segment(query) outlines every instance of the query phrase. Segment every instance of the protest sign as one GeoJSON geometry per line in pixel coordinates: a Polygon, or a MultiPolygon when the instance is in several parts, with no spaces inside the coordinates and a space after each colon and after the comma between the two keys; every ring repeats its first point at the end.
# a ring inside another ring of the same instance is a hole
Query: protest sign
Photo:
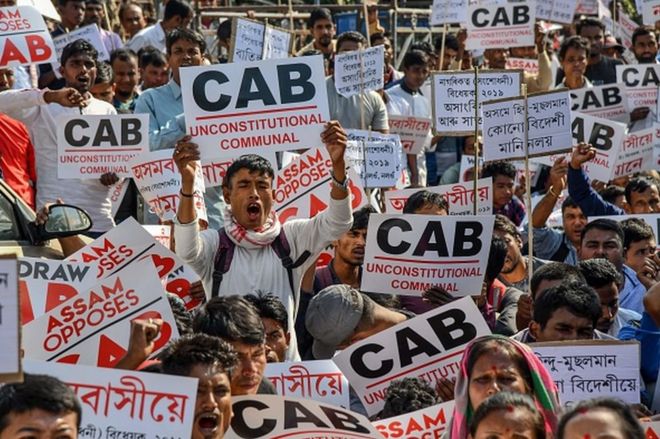
{"type": "Polygon", "coordinates": [[[2,341],[2,355],[0,355],[0,382],[20,381],[22,378],[21,355],[21,325],[19,317],[19,305],[18,276],[17,262],[15,255],[9,255],[0,257],[0,338],[2,341]]]}
{"type": "Polygon", "coordinates": [[[320,136],[326,122],[330,120],[323,56],[312,56],[251,62],[222,64],[186,68],[181,70],[181,88],[186,124],[189,133],[199,146],[202,160],[225,156],[227,152],[238,153],[259,153],[264,150],[281,151],[323,146],[320,136]]]}
{"type": "MultiPolygon", "coordinates": [[[[448,215],[472,215],[474,212],[474,185],[472,180],[464,182],[453,184],[426,187],[425,190],[442,195],[445,199],[449,208],[448,215]]],[[[403,208],[408,198],[413,194],[423,189],[420,188],[408,188],[410,189],[392,190],[384,193],[385,199],[385,213],[402,213],[403,208]]],[[[484,178],[477,181],[477,213],[480,215],[490,215],[492,212],[492,201],[493,196],[492,185],[492,178],[484,178]]]]}
{"type": "Polygon", "coordinates": [[[388,119],[390,128],[389,133],[400,137],[401,144],[405,153],[415,155],[419,154],[427,143],[430,143],[431,137],[431,126],[432,120],[428,118],[405,116],[388,115],[388,119]]]}
{"type": "Polygon", "coordinates": [[[525,2],[500,4],[488,7],[480,3],[470,4],[468,18],[466,25],[467,33],[466,48],[469,50],[495,48],[503,48],[535,46],[535,35],[534,31],[536,11],[536,1],[530,0],[525,2]]]}
{"type": "Polygon", "coordinates": [[[537,75],[539,71],[539,64],[538,60],[534,59],[520,58],[507,58],[506,69],[519,69],[527,72],[533,75],[537,75]]]}
{"type": "Polygon", "coordinates": [[[110,187],[109,195],[111,204],[111,214],[113,217],[117,215],[118,212],[127,190],[130,183],[130,179],[124,178],[125,179],[120,179],[117,183],[110,187]]]}
{"type": "Polygon", "coordinates": [[[171,249],[171,238],[172,226],[168,225],[143,225],[142,226],[153,238],[167,249],[171,249]]]}
{"type": "Polygon", "coordinates": [[[647,107],[652,109],[656,108],[658,92],[658,86],[660,86],[660,64],[632,64],[630,65],[616,65],[616,75],[617,83],[623,83],[626,87],[626,92],[628,111],[632,111],[637,108],[647,107]]]}
{"type": "Polygon", "coordinates": [[[494,216],[452,216],[385,214],[372,214],[369,218],[369,231],[366,244],[361,286],[361,290],[367,292],[420,296],[426,290],[434,286],[443,288],[454,296],[462,296],[480,294],[488,257],[494,221],[494,216]]]}
{"type": "Polygon", "coordinates": [[[467,23],[468,18],[467,12],[468,6],[468,2],[465,0],[433,0],[430,21],[430,25],[459,24],[467,23]]]}
{"type": "MultiPolygon", "coordinates": [[[[475,161],[473,155],[463,154],[461,157],[461,161],[459,171],[459,183],[468,182],[472,182],[474,178],[474,165],[475,161]]],[[[477,176],[484,165],[484,161],[482,157],[479,157],[478,161],[477,170],[477,176]]],[[[491,183],[492,185],[492,179],[490,179],[491,183]]]]}
{"type": "Polygon", "coordinates": [[[201,303],[190,296],[190,284],[199,281],[199,276],[174,253],[159,243],[133,218],[130,217],[82,249],[66,259],[71,262],[81,262],[90,266],[97,279],[102,279],[119,272],[137,261],[150,259],[158,271],[159,277],[164,281],[166,290],[180,297],[189,311],[201,303]]]}
{"type": "Polygon", "coordinates": [[[549,1],[545,0],[536,1],[536,20],[545,20],[557,23],[570,24],[572,23],[574,14],[577,7],[577,0],[553,0],[549,1]]]}
{"type": "Polygon", "coordinates": [[[641,421],[644,431],[646,439],[660,439],[660,421],[641,421]]]}
{"type": "Polygon", "coordinates": [[[170,340],[178,337],[178,332],[170,306],[160,282],[155,268],[149,260],[132,264],[120,272],[104,279],[85,292],[51,310],[23,327],[25,358],[73,364],[84,364],[105,367],[114,367],[128,349],[131,320],[156,318],[164,320],[158,338],[155,342],[154,354],[161,350],[170,340]]]}
{"type": "Polygon", "coordinates": [[[453,379],[460,371],[460,362],[465,346],[473,339],[490,333],[488,326],[471,298],[466,297],[412,318],[358,342],[343,350],[332,359],[336,363],[360,398],[369,416],[376,414],[382,409],[386,396],[386,391],[392,381],[410,377],[416,377],[425,381],[433,386],[440,378],[453,379]]]}
{"type": "Polygon", "coordinates": [[[224,435],[225,439],[254,438],[273,438],[303,439],[318,438],[365,439],[383,439],[365,416],[342,408],[305,399],[262,394],[232,397],[232,406],[233,416],[230,430],[224,435]]]}
{"type": "Polygon", "coordinates": [[[257,21],[250,20],[243,18],[234,17],[232,23],[231,37],[229,55],[229,62],[234,63],[256,61],[261,60],[264,49],[265,24],[257,21]]]}
{"type": "Polygon", "coordinates": [[[639,345],[636,341],[630,342],[595,340],[585,341],[533,343],[530,346],[539,359],[543,362],[558,388],[560,399],[564,405],[569,406],[576,402],[601,396],[618,398],[627,403],[632,404],[640,402],[640,391],[639,374],[640,360],[639,345]]]}
{"type": "Polygon", "coordinates": [[[642,6],[642,11],[641,11],[644,25],[648,25],[655,26],[656,21],[660,21],[660,0],[641,0],[642,6]]]}
{"type": "Polygon", "coordinates": [[[58,172],[58,178],[65,179],[97,179],[107,173],[115,173],[120,178],[133,176],[127,164],[135,157],[149,151],[149,130],[148,114],[117,114],[115,115],[86,115],[64,116],[59,119],[57,124],[58,172]]]}
{"type": "Polygon", "coordinates": [[[95,24],[91,24],[76,29],[53,38],[53,42],[56,50],[56,60],[51,63],[53,67],[53,71],[57,78],[61,78],[59,60],[61,59],[62,53],[65,47],[72,42],[77,40],[82,39],[88,42],[97,50],[98,54],[97,59],[103,61],[109,61],[110,55],[103,42],[98,26],[95,24]]]}
{"type": "Polygon", "coordinates": [[[44,374],[56,377],[68,385],[76,394],[80,402],[82,410],[82,423],[78,432],[80,438],[108,438],[128,437],[149,439],[168,438],[187,438],[191,437],[195,413],[195,405],[198,384],[196,378],[124,370],[80,365],[61,364],[27,360],[25,366],[26,372],[34,374],[44,374]]]}
{"type": "Polygon", "coordinates": [[[61,18],[59,13],[52,2],[49,0],[16,0],[16,6],[29,6],[33,7],[43,16],[57,22],[61,22],[61,18]]]}
{"type": "MultiPolygon", "coordinates": [[[[475,119],[475,94],[474,73],[467,71],[449,71],[445,72],[434,72],[432,76],[432,84],[434,100],[433,105],[433,111],[434,131],[443,135],[473,135],[475,119]]],[[[478,73],[478,104],[480,109],[483,101],[517,96],[521,94],[522,71],[512,70],[489,70],[478,73]]],[[[481,116],[477,124],[481,125],[481,116]]]]}
{"type": "Polygon", "coordinates": [[[650,226],[653,230],[656,241],[656,245],[659,251],[660,249],[660,214],[639,214],[635,215],[622,215],[600,216],[593,216],[589,218],[591,222],[596,219],[608,219],[619,222],[633,218],[642,220],[650,226]]]}
{"type": "Polygon", "coordinates": [[[263,376],[272,382],[278,395],[289,397],[298,397],[349,409],[349,383],[332,360],[314,360],[312,361],[276,363],[268,363],[263,376]]]}
{"type": "Polygon", "coordinates": [[[622,9],[617,12],[617,21],[619,26],[617,28],[622,45],[627,48],[632,48],[632,35],[638,26],[638,24],[627,15],[622,9]]]}
{"type": "Polygon", "coordinates": [[[361,140],[348,140],[345,154],[347,165],[358,175],[361,185],[368,188],[389,187],[394,187],[400,176],[402,166],[401,159],[403,155],[400,140],[394,140],[365,141],[361,140]]]}
{"type": "Polygon", "coordinates": [[[530,95],[527,99],[527,120],[525,124],[525,99],[521,97],[507,98],[499,100],[484,102],[482,106],[483,154],[484,161],[505,160],[519,158],[539,156],[568,150],[572,147],[570,101],[567,89],[530,95]],[[527,130],[527,152],[525,148],[525,129],[527,130]]]}
{"type": "Polygon", "coordinates": [[[570,90],[571,104],[571,110],[597,117],[626,122],[628,118],[628,112],[626,108],[625,93],[624,95],[625,84],[606,84],[601,86],[585,87],[578,89],[570,90]]]}
{"type": "MultiPolygon", "coordinates": [[[[221,157],[203,159],[201,164],[204,180],[204,188],[221,186],[226,172],[231,163],[239,157],[238,155],[234,157],[228,157],[226,154],[221,157]]],[[[268,160],[274,170],[278,170],[276,155],[274,151],[267,151],[269,150],[259,152],[260,156],[268,160]]]]}
{"type": "MultiPolygon", "coordinates": [[[[144,153],[132,159],[128,165],[138,189],[150,207],[150,211],[158,215],[161,220],[172,220],[176,217],[180,198],[181,176],[174,162],[171,148],[144,153]]],[[[207,222],[207,217],[203,194],[205,190],[202,169],[198,162],[193,194],[194,204],[197,217],[207,222]]]]}
{"type": "MultiPolygon", "coordinates": [[[[332,185],[331,178],[332,163],[326,148],[320,149],[315,148],[308,150],[275,174],[274,185],[273,207],[282,223],[294,218],[311,218],[320,212],[326,209],[330,202],[332,185]]],[[[349,179],[352,209],[356,209],[367,203],[367,197],[363,189],[353,181],[349,179]]]]}
{"type": "Polygon", "coordinates": [[[21,257],[18,261],[19,289],[21,300],[21,321],[24,325],[72,298],[85,291],[98,282],[95,272],[88,265],[57,260],[25,257],[21,257]]]}
{"type": "Polygon", "coordinates": [[[656,169],[653,162],[654,150],[654,146],[660,142],[656,135],[657,129],[651,128],[627,134],[621,146],[612,178],[621,177],[642,171],[656,169]]]}
{"type": "Polygon", "coordinates": [[[443,437],[443,433],[447,428],[454,409],[455,401],[448,401],[412,412],[407,413],[399,416],[378,420],[373,422],[374,427],[380,432],[383,437],[387,439],[404,438],[439,438],[443,437]]]}
{"type": "Polygon", "coordinates": [[[599,4],[598,0],[578,0],[578,4],[576,9],[575,14],[597,15],[599,10],[599,4]]]}
{"type": "Polygon", "coordinates": [[[31,6],[0,7],[0,68],[10,66],[29,65],[33,63],[47,63],[56,61],[56,50],[48,29],[38,10],[31,6]]]}
{"type": "Polygon", "coordinates": [[[293,34],[283,29],[268,25],[265,26],[264,39],[262,59],[280,59],[289,57],[293,47],[293,34]]]}
{"type": "Polygon", "coordinates": [[[378,90],[384,88],[384,45],[379,45],[370,48],[347,52],[337,53],[334,60],[334,82],[337,92],[344,97],[349,97],[370,90],[378,90]]]}

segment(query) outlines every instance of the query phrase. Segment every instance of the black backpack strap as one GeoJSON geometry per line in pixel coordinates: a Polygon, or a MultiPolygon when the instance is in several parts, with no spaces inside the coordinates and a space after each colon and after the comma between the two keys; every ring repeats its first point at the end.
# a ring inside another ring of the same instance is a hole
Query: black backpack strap
{"type": "Polygon", "coordinates": [[[287,271],[288,279],[292,294],[296,295],[296,290],[294,287],[293,274],[293,270],[299,267],[305,263],[307,259],[311,256],[311,252],[305,250],[294,262],[290,256],[291,250],[283,228],[282,228],[279,234],[271,244],[271,246],[281,261],[283,266],[287,271]]]}
{"type": "Polygon", "coordinates": [[[563,238],[559,247],[555,253],[549,258],[552,261],[560,262],[564,262],[566,258],[569,254],[570,250],[564,239],[563,238]]]}
{"type": "Polygon", "coordinates": [[[218,235],[219,239],[218,248],[215,255],[212,287],[211,297],[217,297],[219,293],[219,288],[223,278],[223,276],[229,269],[233,257],[235,245],[228,236],[223,228],[218,230],[218,235]]]}

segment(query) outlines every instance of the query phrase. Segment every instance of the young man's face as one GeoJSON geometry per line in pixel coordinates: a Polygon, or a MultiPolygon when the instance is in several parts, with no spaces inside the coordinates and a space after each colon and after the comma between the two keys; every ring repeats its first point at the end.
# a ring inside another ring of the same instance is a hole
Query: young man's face
{"type": "Polygon", "coordinates": [[[66,4],[58,8],[62,21],[63,26],[67,28],[72,29],[77,27],[81,25],[84,19],[85,15],[85,1],[68,0],[66,4]]]}
{"type": "Polygon", "coordinates": [[[230,380],[226,372],[214,365],[198,364],[191,369],[189,377],[198,378],[198,385],[193,428],[191,438],[196,439],[220,439],[228,429],[233,415],[231,401],[231,391],[230,380]]]}
{"type": "Polygon", "coordinates": [[[339,258],[343,262],[353,266],[361,266],[364,260],[365,248],[366,243],[367,229],[353,229],[343,234],[334,244],[335,258],[339,258]]]}
{"type": "Polygon", "coordinates": [[[630,196],[631,200],[630,205],[631,212],[634,214],[660,213],[660,195],[657,185],[653,185],[642,192],[631,191],[630,196]]]}
{"type": "Polygon", "coordinates": [[[654,238],[644,239],[639,241],[631,242],[625,252],[625,262],[633,271],[638,272],[644,267],[645,259],[655,254],[656,248],[656,242],[654,238]]]}
{"type": "Polygon", "coordinates": [[[585,50],[571,47],[569,47],[566,52],[562,61],[561,60],[561,65],[566,77],[576,81],[581,79],[586,71],[587,65],[587,54],[585,50]]]}
{"type": "Polygon", "coordinates": [[[0,439],[49,439],[53,438],[62,439],[76,439],[78,436],[78,417],[76,413],[72,412],[55,414],[39,409],[34,409],[21,413],[10,412],[8,416],[8,421],[7,425],[0,433],[0,439]]]}
{"type": "Polygon", "coordinates": [[[290,333],[285,332],[285,331],[281,324],[275,320],[270,318],[262,318],[266,335],[266,344],[275,355],[277,358],[277,362],[284,362],[286,358],[286,354],[290,341],[290,333]]]}
{"type": "Polygon", "coordinates": [[[522,262],[522,241],[520,237],[498,231],[494,231],[494,235],[498,236],[504,240],[507,246],[507,253],[501,273],[508,274],[514,271],[522,262]]]}
{"type": "MultiPolygon", "coordinates": [[[[458,52],[455,50],[451,48],[445,47],[445,50],[443,55],[442,64],[442,70],[449,70],[450,65],[454,61],[457,56],[458,52]]],[[[436,52],[436,54],[439,60],[440,54],[441,56],[440,52],[436,52]]]]}
{"type": "Polygon", "coordinates": [[[595,288],[595,290],[599,296],[602,310],[602,314],[597,323],[597,329],[605,333],[608,332],[615,319],[619,306],[619,290],[618,285],[614,282],[611,283],[599,288],[595,288]]]}
{"type": "Polygon", "coordinates": [[[581,28],[580,36],[586,39],[590,42],[590,57],[596,57],[600,55],[604,41],[604,34],[602,29],[598,26],[585,26],[581,28]]]}
{"type": "Polygon", "coordinates": [[[138,32],[146,26],[146,23],[143,14],[142,9],[136,5],[132,5],[127,7],[120,19],[123,28],[126,34],[130,37],[134,36],[138,32]]]}
{"type": "Polygon", "coordinates": [[[427,64],[420,65],[414,65],[404,68],[404,72],[406,85],[414,91],[417,91],[424,83],[428,77],[429,73],[429,69],[427,64]]]}
{"type": "Polygon", "coordinates": [[[501,209],[511,201],[513,197],[514,191],[514,179],[504,175],[497,175],[493,177],[494,208],[501,209]]]}
{"type": "Polygon", "coordinates": [[[180,39],[171,46],[171,51],[168,55],[168,62],[172,70],[173,79],[178,83],[180,83],[179,69],[182,67],[191,66],[198,66],[202,65],[202,53],[200,47],[195,43],[184,39],[180,39]]]}
{"type": "Polygon", "coordinates": [[[89,91],[94,83],[96,76],[96,60],[89,55],[81,52],[70,57],[63,66],[60,67],[60,71],[66,82],[66,85],[74,88],[83,94],[89,91]]]}
{"type": "Polygon", "coordinates": [[[102,24],[105,15],[102,4],[90,3],[86,5],[85,9],[84,22],[86,24],[96,24],[100,28],[102,24]]]}
{"type": "Polygon", "coordinates": [[[332,40],[335,34],[335,30],[334,25],[331,20],[325,19],[317,19],[312,28],[312,35],[316,43],[321,46],[327,48],[332,44],[332,40]]]}
{"type": "Polygon", "coordinates": [[[158,87],[164,85],[168,82],[169,78],[169,66],[167,65],[159,67],[152,65],[147,65],[144,69],[140,69],[140,74],[142,81],[142,90],[158,87]]]}
{"type": "Polygon", "coordinates": [[[592,228],[587,232],[582,240],[579,251],[580,260],[587,260],[597,258],[604,258],[610,261],[621,272],[623,264],[623,252],[622,243],[616,232],[608,230],[603,230],[592,228]]]}
{"type": "Polygon", "coordinates": [[[112,104],[115,92],[115,85],[110,83],[98,83],[91,87],[90,92],[94,98],[107,102],[112,104]]]}
{"type": "Polygon", "coordinates": [[[267,361],[266,360],[266,348],[264,344],[251,345],[239,342],[230,342],[238,356],[238,363],[232,372],[231,383],[231,393],[236,396],[245,395],[252,395],[256,394],[262,379],[267,361]]]}
{"type": "Polygon", "coordinates": [[[240,168],[231,178],[230,187],[223,187],[224,200],[231,205],[232,213],[238,223],[244,227],[251,230],[256,229],[264,225],[271,211],[273,200],[272,178],[265,174],[260,174],[257,172],[251,172],[245,168],[240,168]]]}
{"type": "Polygon", "coordinates": [[[575,243],[580,242],[581,232],[588,222],[582,211],[579,207],[575,207],[567,206],[562,213],[562,219],[564,232],[570,241],[575,243]]]}
{"type": "Polygon", "coordinates": [[[0,68],[0,92],[11,89],[14,87],[15,82],[15,78],[13,69],[8,67],[0,68]]]}
{"type": "Polygon", "coordinates": [[[116,92],[120,97],[128,98],[133,95],[140,79],[137,63],[137,59],[130,57],[128,61],[117,59],[116,58],[112,64],[112,66],[115,78],[116,92]]]}
{"type": "Polygon", "coordinates": [[[574,314],[566,308],[558,308],[552,315],[543,329],[539,323],[532,321],[530,324],[530,332],[535,338],[537,342],[561,341],[580,340],[589,340],[593,338],[593,323],[587,318],[578,316],[574,314]]]}
{"type": "Polygon", "coordinates": [[[392,64],[393,56],[393,50],[389,38],[385,37],[379,40],[374,40],[373,46],[383,45],[384,51],[384,63],[386,67],[392,64]]]}

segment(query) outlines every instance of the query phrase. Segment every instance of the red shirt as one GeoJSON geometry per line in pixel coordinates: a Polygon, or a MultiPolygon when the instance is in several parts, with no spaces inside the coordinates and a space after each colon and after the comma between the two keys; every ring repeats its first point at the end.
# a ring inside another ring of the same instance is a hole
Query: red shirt
{"type": "Polygon", "coordinates": [[[33,209],[35,209],[35,194],[34,185],[36,181],[35,152],[29,134],[24,124],[1,113],[0,114],[0,167],[5,182],[33,209]]]}

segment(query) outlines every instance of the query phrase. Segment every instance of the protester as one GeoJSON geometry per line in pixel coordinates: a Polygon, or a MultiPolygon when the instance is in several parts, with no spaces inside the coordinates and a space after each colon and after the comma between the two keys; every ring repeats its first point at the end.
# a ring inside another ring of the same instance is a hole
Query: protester
{"type": "Polygon", "coordinates": [[[106,50],[109,53],[122,48],[123,44],[119,36],[115,33],[105,29],[107,19],[103,0],[85,0],[85,14],[83,22],[83,25],[95,24],[98,28],[101,35],[101,39],[106,50]]]}
{"type": "Polygon", "coordinates": [[[136,102],[138,96],[137,87],[140,81],[137,55],[133,52],[127,49],[120,49],[111,53],[110,63],[114,72],[115,82],[115,91],[114,98],[112,102],[118,113],[134,113],[136,102]]]}
{"type": "Polygon", "coordinates": [[[326,8],[319,8],[311,11],[308,22],[308,27],[311,31],[313,39],[310,43],[299,50],[296,55],[299,56],[308,51],[313,49],[321,52],[326,60],[332,60],[334,56],[336,43],[334,39],[335,33],[335,27],[331,12],[326,8]]]}
{"type": "Polygon", "coordinates": [[[578,402],[569,409],[561,418],[557,430],[557,439],[583,439],[587,437],[599,438],[604,437],[622,439],[644,439],[646,436],[642,427],[629,406],[614,398],[598,398],[578,402]]]}
{"type": "Polygon", "coordinates": [[[23,383],[6,383],[0,387],[0,439],[29,438],[44,438],[77,439],[82,419],[82,410],[81,405],[75,393],[69,386],[58,379],[47,375],[35,375],[26,373],[23,377],[23,383]]]}
{"type": "Polygon", "coordinates": [[[506,392],[499,392],[482,403],[476,411],[470,425],[470,434],[473,439],[490,439],[494,438],[503,439],[546,439],[546,430],[543,417],[535,405],[534,400],[522,394],[506,392]]]}
{"type": "Polygon", "coordinates": [[[625,51],[625,47],[619,43],[615,37],[608,32],[605,36],[605,40],[603,46],[602,52],[604,55],[613,59],[625,61],[623,55],[625,51]]]}
{"type": "Polygon", "coordinates": [[[625,264],[639,275],[644,269],[648,258],[653,256],[656,252],[656,238],[652,227],[641,218],[634,217],[625,220],[620,223],[624,236],[625,264]]]}
{"type": "Polygon", "coordinates": [[[385,403],[383,408],[378,418],[385,419],[401,415],[430,407],[438,403],[434,389],[424,380],[417,378],[402,378],[404,379],[392,381],[387,389],[385,403]]]}
{"type": "Polygon", "coordinates": [[[139,62],[139,76],[142,81],[139,86],[139,91],[143,92],[151,88],[155,88],[167,84],[170,72],[168,62],[164,54],[160,50],[153,48],[147,47],[142,49],[138,54],[139,62]]]}
{"type": "MultiPolygon", "coordinates": [[[[529,279],[528,272],[529,274],[528,265],[530,261],[528,257],[522,255],[523,246],[522,237],[515,225],[507,217],[498,214],[495,218],[494,230],[493,233],[503,239],[507,245],[507,253],[503,267],[498,278],[505,286],[515,288],[522,291],[528,291],[529,279]]],[[[545,261],[536,257],[532,257],[533,272],[545,264],[545,261]]]]}
{"type": "MultiPolygon", "coordinates": [[[[146,27],[135,34],[130,40],[126,42],[126,47],[136,53],[142,48],[148,46],[152,46],[164,53],[169,46],[166,39],[169,33],[177,28],[186,29],[192,20],[194,11],[190,5],[186,0],[168,0],[165,7],[163,20],[159,20],[156,24],[146,27]]],[[[166,51],[169,55],[169,50],[166,51]]]]}
{"type": "Polygon", "coordinates": [[[144,18],[142,9],[139,4],[131,0],[130,0],[122,4],[119,10],[119,18],[123,31],[125,41],[129,41],[140,31],[146,27],[146,22],[144,18]]]}
{"type": "Polygon", "coordinates": [[[294,358],[287,358],[291,338],[291,334],[288,327],[288,321],[287,310],[279,299],[271,293],[267,294],[260,293],[257,295],[252,294],[245,296],[246,300],[251,303],[258,312],[262,320],[265,332],[266,345],[269,347],[270,351],[267,356],[268,362],[279,362],[292,361],[294,358]]]}
{"type": "Polygon", "coordinates": [[[442,35],[437,37],[436,38],[434,44],[434,50],[439,62],[439,70],[451,70],[453,69],[460,70],[460,67],[456,65],[459,59],[458,56],[461,51],[459,40],[456,35],[447,33],[445,37],[444,46],[444,53],[441,54],[442,50],[442,35]]]}
{"type": "Polygon", "coordinates": [[[481,178],[492,178],[493,186],[493,213],[503,215],[511,220],[516,226],[520,226],[526,214],[524,205],[514,194],[514,185],[516,174],[515,167],[510,162],[500,161],[486,163],[481,172],[481,178]]]}
{"type": "Polygon", "coordinates": [[[384,55],[384,88],[388,88],[396,82],[403,78],[403,73],[395,69],[392,64],[394,56],[389,33],[385,32],[386,33],[376,33],[370,35],[370,44],[372,47],[376,46],[383,45],[384,55]]]}
{"type": "Polygon", "coordinates": [[[561,408],[557,393],[557,387],[544,365],[528,347],[514,340],[502,336],[492,335],[478,338],[472,341],[464,351],[455,388],[455,406],[448,429],[451,439],[468,439],[469,429],[476,410],[492,395],[499,392],[508,392],[524,394],[532,398],[543,417],[546,433],[551,434],[555,430],[561,408]]]}
{"type": "MultiPolygon", "coordinates": [[[[438,185],[444,185],[457,183],[460,181],[472,181],[474,178],[475,167],[471,166],[465,171],[463,176],[460,175],[461,171],[461,162],[456,162],[444,171],[438,182],[438,185]]],[[[475,148],[480,146],[475,144],[474,136],[465,136],[462,148],[462,155],[473,158],[475,154],[475,148]]],[[[477,175],[480,171],[479,166],[477,166],[477,175]]]]}
{"type": "Polygon", "coordinates": [[[413,193],[406,201],[402,211],[405,214],[439,215],[448,215],[449,208],[446,199],[440,194],[424,190],[413,193]]]}
{"type": "Polygon", "coordinates": [[[96,70],[96,76],[94,81],[94,85],[90,88],[90,93],[94,98],[112,104],[113,102],[116,87],[115,82],[114,73],[110,64],[99,60],[96,70]]]}
{"type": "Polygon", "coordinates": [[[562,44],[559,53],[559,59],[564,77],[557,87],[560,88],[567,88],[571,90],[593,87],[586,75],[589,47],[589,42],[580,36],[573,36],[566,39],[562,44]]]}
{"type": "Polygon", "coordinates": [[[632,45],[631,49],[635,57],[640,64],[657,64],[658,46],[657,36],[653,27],[644,25],[635,29],[631,37],[632,45]]]}
{"type": "Polygon", "coordinates": [[[230,384],[233,371],[237,363],[237,355],[229,344],[216,337],[203,334],[196,334],[182,337],[170,343],[160,355],[163,374],[192,377],[198,379],[193,426],[191,439],[221,439],[228,429],[232,417],[231,390],[230,384]]]}
{"type": "Polygon", "coordinates": [[[603,189],[598,192],[604,201],[608,202],[613,205],[618,207],[624,211],[629,211],[629,207],[627,206],[627,202],[625,196],[625,187],[620,186],[613,184],[609,184],[603,189]]]}

